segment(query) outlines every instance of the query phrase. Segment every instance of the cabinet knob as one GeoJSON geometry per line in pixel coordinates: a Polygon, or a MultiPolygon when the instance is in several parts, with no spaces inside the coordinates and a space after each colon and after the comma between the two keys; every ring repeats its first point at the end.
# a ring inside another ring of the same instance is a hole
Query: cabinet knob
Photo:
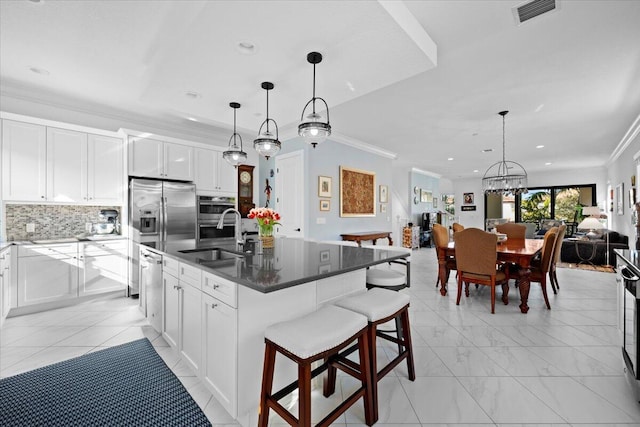
{"type": "Polygon", "coordinates": [[[46,198],[44,197],[46,196],[41,196],[42,199],[46,198]]]}
{"type": "Polygon", "coordinates": [[[221,286],[218,284],[214,284],[213,287],[213,289],[217,289],[221,286]]]}
{"type": "Polygon", "coordinates": [[[214,303],[212,305],[211,303],[211,308],[214,309],[219,305],[214,303]]]}

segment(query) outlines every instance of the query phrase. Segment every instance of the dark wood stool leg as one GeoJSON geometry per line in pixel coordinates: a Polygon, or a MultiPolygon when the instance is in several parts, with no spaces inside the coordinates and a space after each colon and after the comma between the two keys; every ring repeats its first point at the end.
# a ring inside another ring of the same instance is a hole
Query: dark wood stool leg
{"type": "Polygon", "coordinates": [[[361,385],[367,389],[363,398],[364,402],[365,421],[368,426],[371,426],[378,421],[377,388],[377,383],[372,374],[376,366],[371,364],[371,347],[375,348],[375,328],[373,328],[373,342],[371,339],[370,326],[365,333],[358,339],[360,367],[362,378],[361,385]]]}
{"type": "MultiPolygon", "coordinates": [[[[335,391],[335,387],[337,378],[337,368],[329,364],[327,368],[327,374],[324,378],[323,383],[323,393],[324,397],[328,397],[332,395],[335,391]]],[[[327,359],[325,358],[324,362],[326,363],[327,359]]]]}
{"type": "Polygon", "coordinates": [[[373,419],[378,420],[378,398],[377,385],[378,381],[377,362],[377,356],[376,337],[377,325],[370,322],[367,331],[367,338],[369,349],[369,365],[371,385],[371,392],[373,407],[373,419]]]}
{"type": "Polygon", "coordinates": [[[299,410],[298,425],[301,427],[311,427],[311,365],[308,361],[298,366],[298,380],[299,394],[298,398],[299,410]]]}
{"type": "Polygon", "coordinates": [[[263,369],[263,377],[259,410],[259,416],[258,427],[268,427],[269,407],[267,400],[271,395],[274,374],[276,351],[275,347],[271,343],[267,341],[265,347],[265,355],[263,369]]]}
{"type": "Polygon", "coordinates": [[[403,336],[402,338],[407,352],[407,359],[408,377],[411,381],[415,381],[416,376],[413,355],[413,351],[411,335],[409,321],[408,309],[404,309],[400,316],[401,318],[403,336]]]}

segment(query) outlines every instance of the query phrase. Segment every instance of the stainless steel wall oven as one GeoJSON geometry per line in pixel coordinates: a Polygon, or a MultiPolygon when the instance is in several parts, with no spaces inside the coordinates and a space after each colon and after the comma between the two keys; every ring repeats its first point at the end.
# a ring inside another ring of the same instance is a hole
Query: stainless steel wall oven
{"type": "Polygon", "coordinates": [[[224,211],[229,208],[235,208],[236,202],[235,198],[231,197],[203,196],[198,196],[198,210],[197,238],[198,242],[224,238],[228,238],[233,239],[235,235],[235,216],[229,215],[225,218],[222,229],[217,228],[218,223],[224,211]]]}
{"type": "Polygon", "coordinates": [[[634,393],[636,401],[640,401],[640,342],[639,338],[640,326],[640,320],[638,310],[638,301],[640,298],[640,265],[638,262],[638,251],[623,250],[624,257],[617,255],[618,263],[618,275],[617,279],[619,292],[619,311],[622,335],[622,350],[625,367],[626,377],[634,393]]]}

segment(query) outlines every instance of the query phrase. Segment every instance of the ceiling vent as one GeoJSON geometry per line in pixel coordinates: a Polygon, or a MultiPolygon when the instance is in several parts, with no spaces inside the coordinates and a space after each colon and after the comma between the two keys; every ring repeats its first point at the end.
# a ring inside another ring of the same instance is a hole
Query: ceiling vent
{"type": "Polygon", "coordinates": [[[558,0],[534,0],[515,7],[513,9],[514,16],[518,24],[521,24],[532,19],[548,12],[555,11],[558,7],[558,0]]]}

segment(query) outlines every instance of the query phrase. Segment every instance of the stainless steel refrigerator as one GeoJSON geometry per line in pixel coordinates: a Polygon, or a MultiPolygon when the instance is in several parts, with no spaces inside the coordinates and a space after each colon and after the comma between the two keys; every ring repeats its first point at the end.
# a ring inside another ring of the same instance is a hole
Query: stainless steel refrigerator
{"type": "Polygon", "coordinates": [[[176,182],[134,178],[129,181],[129,222],[131,243],[130,248],[129,295],[134,296],[140,293],[139,270],[139,250],[140,244],[160,249],[165,242],[196,239],[196,191],[195,184],[176,182]]]}

